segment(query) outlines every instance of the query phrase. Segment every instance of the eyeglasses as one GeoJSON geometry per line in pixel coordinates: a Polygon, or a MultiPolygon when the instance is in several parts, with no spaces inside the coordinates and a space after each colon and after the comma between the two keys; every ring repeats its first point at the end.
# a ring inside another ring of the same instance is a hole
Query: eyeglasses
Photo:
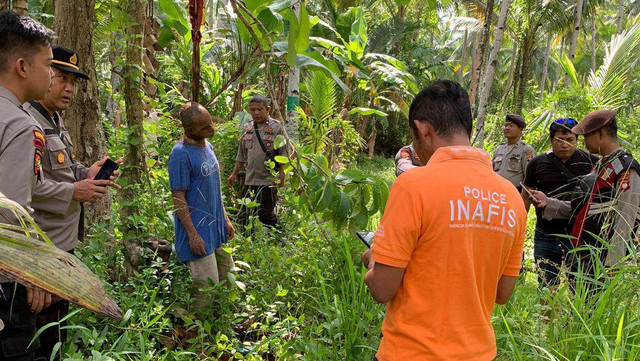
{"type": "Polygon", "coordinates": [[[562,125],[563,126],[572,127],[578,124],[578,123],[575,119],[571,118],[559,118],[554,121],[554,124],[562,125]]]}

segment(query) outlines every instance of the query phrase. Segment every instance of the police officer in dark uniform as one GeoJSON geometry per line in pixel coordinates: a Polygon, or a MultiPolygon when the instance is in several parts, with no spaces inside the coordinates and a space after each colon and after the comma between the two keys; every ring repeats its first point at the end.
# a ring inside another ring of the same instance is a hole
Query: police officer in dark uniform
{"type": "Polygon", "coordinates": [[[395,170],[396,177],[408,170],[418,167],[423,165],[420,160],[418,155],[413,147],[413,143],[408,145],[401,148],[398,152],[395,157],[396,171],[395,170]]]}
{"type": "MultiPolygon", "coordinates": [[[[45,179],[34,188],[32,205],[34,212],[33,218],[57,247],[72,254],[82,236],[82,202],[94,202],[102,198],[106,192],[106,186],[114,186],[110,180],[92,180],[107,158],[95,163],[89,168],[74,160],[73,145],[60,113],[67,109],[74,95],[74,87],[77,78],[88,80],[88,75],[80,70],[77,65],[79,60],[77,54],[71,50],[58,46],[52,46],[53,56],[52,65],[54,73],[52,84],[47,95],[44,99],[27,103],[23,106],[38,122],[44,131],[46,142],[42,159],[42,163],[45,179]]],[[[41,347],[36,352],[35,356],[49,358],[56,343],[65,341],[66,337],[65,323],[61,323],[54,327],[50,327],[40,334],[41,347]]],[[[69,305],[67,301],[54,296],[51,306],[38,314],[37,327],[42,327],[51,322],[58,322],[68,314],[69,305]]]]}
{"type": "MultiPolygon", "coordinates": [[[[593,169],[575,188],[572,201],[563,201],[553,198],[548,198],[543,192],[532,191],[537,208],[543,208],[543,214],[546,219],[563,218],[574,218],[575,222],[571,232],[575,247],[584,244],[593,246],[600,254],[601,261],[607,269],[614,269],[620,266],[638,238],[638,231],[640,224],[640,164],[620,146],[617,136],[616,112],[612,110],[599,110],[588,114],[572,131],[578,135],[584,135],[584,143],[590,152],[600,154],[602,158],[593,169]],[[608,248],[601,243],[600,238],[608,243],[608,248]]],[[[588,255],[584,254],[582,258],[583,262],[583,271],[592,275],[595,270],[588,255]]]]}
{"type": "MultiPolygon", "coordinates": [[[[41,162],[45,144],[45,138],[38,124],[20,105],[27,101],[44,98],[51,84],[52,74],[50,66],[52,58],[51,43],[54,33],[41,24],[27,17],[21,16],[13,12],[0,12],[0,194],[18,203],[32,214],[31,204],[32,192],[38,181],[42,181],[41,162]]],[[[36,314],[49,305],[51,301],[51,295],[44,291],[17,284],[0,275],[0,360],[21,361],[34,360],[35,355],[34,351],[39,347],[39,340],[31,342],[36,332],[36,314]]],[[[18,221],[11,213],[0,210],[0,222],[18,225],[18,221]]]]}
{"type": "MultiPolygon", "coordinates": [[[[526,187],[537,190],[561,200],[570,200],[577,176],[583,176],[589,173],[598,160],[596,156],[577,148],[577,136],[571,131],[578,123],[574,118],[558,118],[549,126],[549,142],[552,150],[547,153],[534,157],[528,164],[524,183],[526,187]]],[[[570,252],[573,248],[569,239],[561,236],[570,233],[572,222],[568,219],[545,220],[542,209],[536,208],[537,217],[534,238],[534,256],[538,269],[538,278],[540,287],[552,287],[558,285],[560,269],[564,265],[570,265],[569,258],[570,252]]],[[[522,190],[522,196],[525,202],[525,209],[529,209],[531,203],[526,190],[522,190]]]]}

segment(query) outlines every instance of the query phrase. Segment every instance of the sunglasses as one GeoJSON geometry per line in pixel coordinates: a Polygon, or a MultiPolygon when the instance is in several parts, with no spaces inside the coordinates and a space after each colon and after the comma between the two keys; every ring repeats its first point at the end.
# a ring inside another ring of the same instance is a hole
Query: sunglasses
{"type": "Polygon", "coordinates": [[[575,119],[571,118],[559,118],[554,121],[554,124],[562,125],[563,126],[572,127],[578,124],[578,123],[575,119]]]}

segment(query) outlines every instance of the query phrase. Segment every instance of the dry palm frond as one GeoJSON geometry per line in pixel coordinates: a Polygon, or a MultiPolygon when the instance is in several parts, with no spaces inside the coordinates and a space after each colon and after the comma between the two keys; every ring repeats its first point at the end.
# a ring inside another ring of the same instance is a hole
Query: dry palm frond
{"type": "Polygon", "coordinates": [[[28,214],[20,205],[0,194],[0,220],[9,219],[18,220],[19,226],[4,223],[0,223],[0,274],[15,280],[29,287],[37,287],[99,314],[118,319],[122,317],[122,312],[115,302],[107,295],[98,278],[79,260],[74,256],[53,246],[28,214]],[[43,242],[29,236],[31,230],[34,230],[50,244],[43,242]]]}

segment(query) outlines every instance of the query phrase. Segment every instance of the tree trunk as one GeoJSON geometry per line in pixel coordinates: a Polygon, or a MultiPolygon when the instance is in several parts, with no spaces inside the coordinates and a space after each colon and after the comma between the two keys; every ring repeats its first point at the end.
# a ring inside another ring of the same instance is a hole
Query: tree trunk
{"type": "Polygon", "coordinates": [[[503,99],[502,103],[505,104],[508,98],[510,91],[515,75],[516,66],[518,62],[518,42],[513,40],[513,46],[510,58],[511,60],[507,81],[504,91],[503,99]]]}
{"type": "Polygon", "coordinates": [[[521,52],[522,58],[518,83],[518,90],[516,94],[516,102],[515,113],[521,115],[527,83],[529,70],[529,65],[533,55],[534,46],[535,41],[534,37],[535,33],[528,31],[525,35],[525,40],[524,38],[522,53],[521,52]]]}
{"type": "Polygon", "coordinates": [[[476,139],[480,147],[483,147],[484,137],[484,122],[488,105],[488,101],[497,64],[498,60],[498,56],[501,49],[505,26],[506,21],[510,4],[510,0],[503,0],[496,30],[494,36],[494,42],[484,75],[484,78],[482,90],[479,101],[478,114],[476,121],[476,139]]]}
{"type": "Polygon", "coordinates": [[[28,8],[28,4],[27,0],[12,0],[12,10],[15,12],[25,16],[29,16],[28,8]]]}
{"type": "Polygon", "coordinates": [[[583,6],[583,0],[577,0],[576,5],[574,11],[574,24],[571,38],[569,54],[569,58],[573,63],[575,56],[576,52],[577,42],[581,26],[581,22],[583,6]]]}
{"type": "MultiPolygon", "coordinates": [[[[99,160],[107,154],[105,133],[100,114],[100,104],[95,67],[95,58],[92,41],[93,37],[93,25],[95,17],[95,0],[56,0],[55,5],[55,20],[54,28],[57,34],[59,45],[69,48],[78,54],[79,62],[78,67],[88,74],[90,79],[86,81],[81,80],[77,81],[75,96],[64,116],[65,123],[74,144],[75,159],[88,166],[99,160]]],[[[111,212],[112,197],[109,193],[98,202],[86,205],[86,224],[94,224],[100,221],[111,212]]]]}
{"type": "Polygon", "coordinates": [[[141,259],[140,230],[128,219],[139,212],[135,200],[139,190],[139,186],[142,182],[142,173],[145,168],[142,144],[143,114],[143,108],[142,91],[143,87],[142,60],[143,40],[145,16],[145,2],[141,0],[127,0],[127,12],[130,17],[128,24],[125,30],[126,44],[126,62],[124,68],[124,94],[128,134],[124,157],[124,165],[122,173],[123,188],[120,193],[123,201],[122,218],[125,224],[123,238],[125,258],[125,267],[128,276],[132,276],[142,263],[141,259]]]}
{"type": "Polygon", "coordinates": [[[545,51],[545,57],[544,62],[543,71],[540,83],[540,89],[539,100],[542,101],[544,95],[544,91],[546,80],[548,73],[548,68],[551,50],[551,34],[548,34],[547,39],[547,45],[545,51]]]}
{"type": "Polygon", "coordinates": [[[478,52],[476,55],[477,62],[473,71],[473,80],[470,89],[469,97],[472,109],[475,109],[475,101],[479,86],[486,52],[489,44],[490,34],[490,29],[492,20],[493,12],[494,0],[488,0],[486,5],[485,14],[485,20],[482,32],[480,38],[480,42],[478,48],[478,52]]]}
{"type": "Polygon", "coordinates": [[[591,37],[591,69],[595,74],[596,68],[596,58],[597,54],[596,41],[597,33],[596,24],[596,20],[595,15],[592,20],[591,37]]]}
{"type": "Polygon", "coordinates": [[[478,59],[477,57],[478,53],[478,46],[477,48],[478,40],[478,33],[474,34],[473,33],[471,45],[472,44],[471,60],[470,75],[470,85],[469,87],[470,89],[474,87],[474,86],[473,82],[478,80],[474,79],[475,74],[474,70],[476,66],[478,59]]]}
{"type": "Polygon", "coordinates": [[[619,0],[618,5],[618,11],[616,21],[616,35],[620,34],[622,30],[623,19],[624,13],[624,1],[626,0],[619,0]]]}
{"type": "Polygon", "coordinates": [[[461,85],[463,81],[464,69],[467,55],[468,51],[468,28],[465,28],[465,30],[463,40],[463,47],[461,55],[460,64],[459,62],[458,81],[461,85]]]}
{"type": "MultiPolygon", "coordinates": [[[[289,68],[286,106],[287,112],[287,117],[285,126],[288,136],[295,141],[298,142],[298,118],[297,107],[299,106],[300,92],[299,88],[300,76],[300,68],[297,66],[293,66],[289,68]]],[[[299,20],[300,17],[300,2],[291,5],[291,7],[299,20]]]]}

